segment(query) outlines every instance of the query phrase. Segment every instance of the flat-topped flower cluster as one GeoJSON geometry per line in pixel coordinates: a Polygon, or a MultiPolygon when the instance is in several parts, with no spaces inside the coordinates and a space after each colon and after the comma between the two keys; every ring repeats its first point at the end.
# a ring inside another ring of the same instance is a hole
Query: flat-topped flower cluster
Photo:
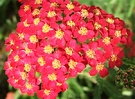
{"type": "Polygon", "coordinates": [[[19,0],[22,4],[19,11],[20,21],[17,25],[16,32],[10,34],[6,41],[6,50],[11,52],[5,64],[4,68],[8,77],[8,82],[14,87],[20,89],[22,93],[27,93],[32,96],[36,92],[39,98],[48,99],[55,99],[60,91],[65,91],[68,87],[65,81],[72,77],[76,77],[79,72],[83,71],[87,64],[91,67],[90,75],[93,76],[99,73],[102,78],[108,75],[108,68],[114,68],[114,66],[119,67],[122,63],[122,57],[124,57],[122,46],[131,43],[131,32],[123,26],[125,26],[123,21],[118,18],[116,18],[111,14],[109,14],[100,8],[95,6],[86,6],[74,1],[72,2],[69,0],[19,0]],[[108,66],[104,64],[109,64],[108,66]]]}

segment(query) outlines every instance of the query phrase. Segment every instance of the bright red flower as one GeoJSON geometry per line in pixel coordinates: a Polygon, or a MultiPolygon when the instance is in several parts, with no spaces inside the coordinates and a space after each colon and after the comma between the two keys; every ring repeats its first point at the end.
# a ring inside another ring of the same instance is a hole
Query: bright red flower
{"type": "Polygon", "coordinates": [[[74,59],[70,59],[68,63],[69,68],[68,66],[69,70],[69,78],[71,76],[72,77],[76,77],[78,73],[82,71],[85,67],[83,63],[80,62],[76,59],[72,60],[74,59]]]}
{"type": "Polygon", "coordinates": [[[72,57],[76,57],[79,53],[81,51],[81,47],[77,44],[76,45],[76,41],[74,40],[69,40],[71,41],[67,42],[65,47],[64,48],[64,52],[62,53],[65,53],[67,57],[68,58],[72,57]]]}
{"type": "Polygon", "coordinates": [[[40,22],[37,29],[37,35],[39,39],[44,39],[49,38],[53,36],[55,31],[53,28],[53,27],[57,25],[54,25],[57,23],[53,24],[53,21],[52,23],[50,22],[45,21],[47,22],[42,23],[44,22],[40,22]]]}
{"type": "Polygon", "coordinates": [[[5,72],[8,77],[8,82],[14,87],[20,89],[23,93],[27,93],[32,96],[36,92],[39,98],[48,99],[55,99],[59,92],[64,91],[68,88],[67,84],[65,83],[70,77],[74,77],[84,69],[86,65],[90,65],[91,69],[90,71],[90,75],[93,76],[99,73],[100,77],[106,77],[109,73],[107,68],[114,68],[114,65],[118,67],[122,64],[122,60],[124,53],[121,46],[128,44],[129,45],[132,43],[131,38],[132,34],[129,30],[124,28],[124,22],[118,18],[116,18],[111,14],[109,14],[100,8],[95,6],[88,7],[77,2],[68,0],[17,0],[22,3],[19,11],[20,21],[17,25],[16,32],[9,35],[5,42],[7,51],[12,51],[9,55],[4,67],[5,72]],[[108,62],[110,66],[104,66],[108,62]]]}
{"type": "Polygon", "coordinates": [[[91,71],[90,69],[90,75],[93,76],[99,73],[101,77],[106,77],[109,73],[107,67],[106,69],[103,63],[97,63],[95,67],[92,67],[91,71]]]}
{"type": "Polygon", "coordinates": [[[37,96],[40,98],[45,99],[49,98],[47,99],[55,99],[57,97],[58,93],[53,90],[52,90],[49,88],[43,88],[37,92],[37,96]]]}
{"type": "Polygon", "coordinates": [[[78,30],[77,28],[74,32],[74,37],[78,39],[78,42],[84,42],[88,39],[89,40],[91,40],[95,35],[94,31],[90,29],[89,28],[90,22],[89,24],[85,23],[86,22],[82,20],[81,23],[77,24],[78,30]]]}
{"type": "Polygon", "coordinates": [[[111,46],[105,49],[107,57],[109,57],[108,61],[109,59],[109,66],[110,68],[114,68],[116,65],[118,67],[122,65],[122,58],[124,57],[124,53],[122,49],[118,47],[114,46],[111,46]]]}
{"type": "Polygon", "coordinates": [[[30,3],[25,3],[27,4],[24,4],[20,6],[20,10],[18,12],[20,17],[26,17],[28,13],[29,15],[31,12],[31,5],[28,4],[30,3]]]}
{"type": "Polygon", "coordinates": [[[40,87],[36,85],[35,82],[31,82],[31,83],[26,82],[20,89],[22,93],[28,93],[28,94],[33,96],[35,92],[37,92],[39,88],[40,87]]]}
{"type": "Polygon", "coordinates": [[[18,49],[21,42],[20,42],[18,37],[16,33],[13,33],[9,35],[9,36],[6,40],[5,45],[6,43],[6,51],[8,51],[12,49],[13,50],[14,50],[18,49]]]}
{"type": "Polygon", "coordinates": [[[96,61],[100,61],[101,62],[105,61],[105,58],[103,56],[103,51],[99,48],[98,47],[98,43],[96,42],[90,42],[89,45],[83,44],[83,46],[84,54],[88,62],[91,66],[95,65],[96,61]]]}
{"type": "Polygon", "coordinates": [[[64,47],[64,46],[66,43],[67,40],[68,42],[71,38],[71,33],[72,35],[71,31],[62,29],[63,28],[59,28],[55,30],[55,32],[54,36],[49,39],[49,41],[52,41],[50,42],[54,44],[52,45],[58,45],[60,47],[64,47]]]}

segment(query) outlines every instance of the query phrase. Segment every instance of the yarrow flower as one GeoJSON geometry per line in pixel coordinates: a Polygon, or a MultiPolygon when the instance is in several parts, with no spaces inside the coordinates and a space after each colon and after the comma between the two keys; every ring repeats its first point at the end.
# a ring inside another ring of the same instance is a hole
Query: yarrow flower
{"type": "Polygon", "coordinates": [[[6,45],[6,50],[11,52],[10,53],[4,67],[6,75],[8,76],[8,82],[14,87],[20,89],[22,93],[27,93],[30,95],[34,95],[35,92],[39,98],[46,99],[55,99],[60,91],[64,92],[68,87],[65,81],[72,77],[76,77],[78,73],[82,72],[85,68],[88,64],[91,68],[89,74],[92,76],[98,74],[102,77],[106,77],[109,73],[107,68],[114,68],[115,66],[119,67],[122,63],[122,58],[125,56],[121,45],[127,45],[131,44],[131,38],[132,34],[129,30],[125,28],[124,22],[118,18],[116,18],[111,14],[109,14],[100,8],[95,6],[90,6],[82,5],[75,1],[71,2],[70,0],[18,0],[22,4],[19,11],[20,19],[21,20],[17,25],[16,32],[10,34],[5,43],[6,45]],[[108,66],[104,65],[108,63],[108,66]]]}

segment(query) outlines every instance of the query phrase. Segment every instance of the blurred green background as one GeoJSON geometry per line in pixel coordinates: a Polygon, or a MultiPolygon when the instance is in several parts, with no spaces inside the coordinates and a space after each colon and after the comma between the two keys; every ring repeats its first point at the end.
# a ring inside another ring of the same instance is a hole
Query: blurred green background
{"type": "MultiPolygon", "coordinates": [[[[122,86],[118,86],[115,82],[116,71],[114,70],[110,70],[110,74],[107,78],[103,79],[97,76],[91,78],[87,72],[89,69],[90,68],[86,68],[83,73],[79,74],[75,79],[73,78],[68,80],[67,82],[69,86],[69,88],[66,92],[62,93],[60,93],[57,99],[135,99],[135,91],[134,91],[130,89],[123,88],[122,86]]],[[[7,78],[4,73],[3,67],[6,60],[8,52],[7,54],[5,51],[4,41],[9,34],[15,30],[17,22],[19,21],[19,17],[17,13],[20,5],[17,1],[18,0],[0,0],[0,99],[39,99],[36,96],[30,97],[26,95],[22,95],[19,90],[17,90],[11,87],[7,82],[7,78]]],[[[130,29],[133,32],[135,32],[135,0],[79,0],[82,4],[99,6],[100,7],[105,10],[109,13],[114,14],[115,16],[120,18],[124,20],[126,24],[126,27],[130,29]]],[[[132,61],[134,61],[135,60],[134,57],[132,61]]],[[[123,67],[125,66],[126,68],[126,65],[123,65],[123,67]]],[[[134,63],[131,65],[135,65],[134,63]]]]}

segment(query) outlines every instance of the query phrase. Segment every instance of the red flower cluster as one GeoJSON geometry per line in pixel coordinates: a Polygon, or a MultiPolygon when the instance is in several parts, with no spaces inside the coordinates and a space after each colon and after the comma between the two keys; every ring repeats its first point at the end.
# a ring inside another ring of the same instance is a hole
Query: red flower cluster
{"type": "Polygon", "coordinates": [[[70,0],[19,0],[22,4],[20,8],[19,13],[21,20],[17,25],[17,28],[15,33],[10,34],[6,41],[6,50],[11,52],[5,65],[6,74],[8,77],[8,82],[16,88],[20,89],[23,93],[27,93],[32,96],[36,92],[39,98],[48,99],[55,99],[59,92],[67,90],[67,85],[65,82],[69,77],[74,77],[85,68],[87,63],[91,68],[90,75],[93,76],[99,73],[102,78],[108,75],[108,68],[112,68],[115,66],[119,67],[122,63],[121,57],[125,56],[121,46],[131,43],[131,32],[124,28],[124,22],[110,14],[107,13],[103,10],[98,7],[92,6],[88,7],[77,2],[70,2],[70,0]],[[107,62],[110,66],[106,66],[107,62]]]}

